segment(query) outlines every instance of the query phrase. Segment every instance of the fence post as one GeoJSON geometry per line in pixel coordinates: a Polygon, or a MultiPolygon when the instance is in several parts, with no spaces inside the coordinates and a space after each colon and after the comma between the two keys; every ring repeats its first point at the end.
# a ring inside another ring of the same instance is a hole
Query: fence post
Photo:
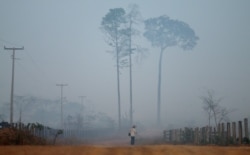
{"type": "Polygon", "coordinates": [[[246,117],[244,120],[244,128],[245,132],[243,133],[245,133],[245,137],[248,138],[249,138],[248,127],[248,119],[246,117]]]}
{"type": "Polygon", "coordinates": [[[177,129],[175,129],[174,132],[174,140],[176,144],[177,138],[177,129]]]}
{"type": "Polygon", "coordinates": [[[179,142],[179,129],[176,129],[176,142],[179,142]]]}
{"type": "Polygon", "coordinates": [[[206,127],[202,127],[202,143],[205,144],[206,142],[206,127]]]}
{"type": "Polygon", "coordinates": [[[232,129],[233,141],[235,145],[236,142],[236,122],[233,122],[232,125],[232,129]]]}
{"type": "Polygon", "coordinates": [[[238,137],[239,140],[239,144],[243,143],[242,142],[242,121],[239,121],[238,123],[239,127],[238,125],[239,139],[238,137]]]}
{"type": "Polygon", "coordinates": [[[164,130],[163,133],[163,138],[165,142],[167,138],[167,130],[164,130]]]}
{"type": "Polygon", "coordinates": [[[211,140],[212,128],[213,127],[209,126],[209,144],[211,144],[211,140]]]}
{"type": "Polygon", "coordinates": [[[196,140],[195,142],[198,146],[199,142],[199,128],[197,126],[195,130],[196,130],[196,139],[195,137],[196,140]]]}
{"type": "Polygon", "coordinates": [[[179,132],[180,133],[179,136],[179,142],[182,143],[183,143],[183,137],[182,139],[183,134],[182,133],[182,129],[180,129],[179,132]]]}
{"type": "Polygon", "coordinates": [[[177,141],[176,140],[176,133],[174,128],[173,131],[173,135],[172,139],[173,137],[173,142],[177,141]]]}
{"type": "Polygon", "coordinates": [[[230,124],[231,123],[227,122],[227,144],[230,143],[231,143],[231,131],[230,124]]]}
{"type": "Polygon", "coordinates": [[[169,142],[172,142],[172,130],[169,130],[169,142]]]}
{"type": "Polygon", "coordinates": [[[224,145],[225,145],[225,130],[224,123],[222,123],[221,126],[221,144],[224,145]]]}
{"type": "Polygon", "coordinates": [[[216,144],[218,142],[216,140],[218,136],[218,128],[214,127],[213,130],[214,128],[213,137],[213,144],[216,144]]]}
{"type": "Polygon", "coordinates": [[[194,144],[197,144],[197,128],[194,128],[194,141],[193,139],[194,144]]]}
{"type": "Polygon", "coordinates": [[[205,127],[205,131],[206,137],[205,135],[206,139],[206,145],[209,141],[209,127],[207,126],[205,127]]]}

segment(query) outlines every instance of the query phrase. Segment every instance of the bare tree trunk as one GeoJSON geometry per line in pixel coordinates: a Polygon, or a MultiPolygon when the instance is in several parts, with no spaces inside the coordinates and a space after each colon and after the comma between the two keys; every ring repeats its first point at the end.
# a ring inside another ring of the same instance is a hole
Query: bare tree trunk
{"type": "Polygon", "coordinates": [[[131,41],[132,43],[132,36],[131,32],[132,22],[130,22],[130,28],[129,26],[130,31],[128,32],[130,32],[129,37],[129,66],[130,82],[130,123],[131,127],[133,123],[133,110],[132,95],[132,62],[131,58],[132,52],[131,41]]]}
{"type": "Polygon", "coordinates": [[[116,60],[117,74],[117,85],[118,101],[118,119],[119,129],[121,129],[121,113],[120,98],[120,80],[119,76],[120,78],[119,74],[120,75],[119,71],[120,73],[119,68],[120,70],[119,61],[119,52],[118,43],[117,34],[116,37],[116,56],[117,60],[116,58],[117,62],[116,60]]]}
{"type": "MultiPolygon", "coordinates": [[[[119,119],[118,117],[119,121],[119,130],[121,127],[121,113],[120,98],[120,85],[119,70],[119,63],[117,66],[117,84],[118,98],[118,113],[119,117],[118,115],[119,119]]],[[[117,58],[118,63],[119,61],[119,59],[117,58]]]]}
{"type": "Polygon", "coordinates": [[[157,125],[160,126],[161,124],[161,112],[160,114],[161,110],[160,112],[161,104],[161,76],[162,60],[163,52],[163,48],[161,48],[159,63],[158,70],[159,68],[158,73],[158,85],[157,100],[157,125]]]}

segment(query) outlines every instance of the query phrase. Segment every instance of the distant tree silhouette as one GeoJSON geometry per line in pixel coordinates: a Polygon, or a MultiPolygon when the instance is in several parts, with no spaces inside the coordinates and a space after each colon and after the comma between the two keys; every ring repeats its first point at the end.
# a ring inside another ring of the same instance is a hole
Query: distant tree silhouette
{"type": "Polygon", "coordinates": [[[200,99],[202,100],[203,106],[203,110],[208,113],[209,127],[211,123],[211,119],[214,118],[214,122],[217,128],[219,126],[217,125],[223,121],[229,121],[228,114],[234,111],[235,110],[230,110],[224,107],[220,106],[220,102],[222,101],[222,98],[217,99],[216,97],[215,99],[215,94],[213,90],[207,90],[207,95],[201,96],[200,99]]]}

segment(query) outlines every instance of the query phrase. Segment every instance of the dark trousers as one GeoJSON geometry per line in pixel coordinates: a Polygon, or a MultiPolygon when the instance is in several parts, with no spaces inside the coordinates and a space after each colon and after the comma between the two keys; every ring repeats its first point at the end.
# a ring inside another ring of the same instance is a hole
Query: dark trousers
{"type": "Polygon", "coordinates": [[[135,137],[133,136],[131,136],[131,145],[134,145],[135,141],[135,137]]]}

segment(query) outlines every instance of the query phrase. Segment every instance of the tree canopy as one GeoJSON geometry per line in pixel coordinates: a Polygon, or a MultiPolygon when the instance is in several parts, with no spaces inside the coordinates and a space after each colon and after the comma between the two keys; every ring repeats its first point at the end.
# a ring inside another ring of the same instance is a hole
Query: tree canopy
{"type": "Polygon", "coordinates": [[[115,47],[120,43],[122,42],[121,40],[124,35],[124,24],[126,23],[126,19],[125,15],[126,13],[124,9],[122,8],[113,8],[115,9],[110,9],[108,13],[102,18],[101,27],[101,28],[106,35],[107,39],[106,41],[110,46],[115,47]]]}
{"type": "Polygon", "coordinates": [[[162,15],[164,16],[159,16],[161,17],[147,19],[145,22],[145,31],[144,35],[151,43],[153,47],[159,47],[164,50],[166,48],[172,46],[176,46],[180,47],[185,50],[189,50],[193,48],[196,44],[196,42],[199,38],[196,36],[194,31],[189,26],[189,25],[181,21],[177,20],[170,19],[168,16],[162,15]]]}

